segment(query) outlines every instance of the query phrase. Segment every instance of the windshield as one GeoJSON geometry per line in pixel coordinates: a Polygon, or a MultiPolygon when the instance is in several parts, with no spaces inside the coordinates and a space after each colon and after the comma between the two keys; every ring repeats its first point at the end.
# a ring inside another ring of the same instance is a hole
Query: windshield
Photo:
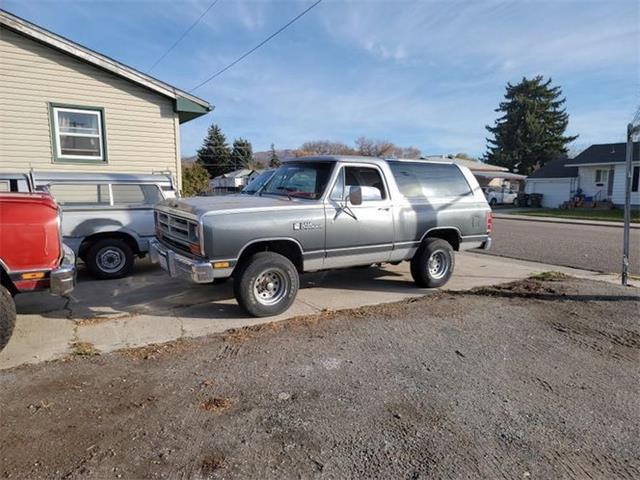
{"type": "Polygon", "coordinates": [[[266,170],[250,181],[248,185],[244,187],[244,188],[240,193],[253,195],[270,179],[274,172],[274,170],[266,170]]]}
{"type": "Polygon", "coordinates": [[[303,163],[288,163],[278,168],[261,192],[263,194],[281,195],[291,197],[311,199],[317,199],[321,197],[325,190],[334,164],[331,162],[305,162],[303,163]]]}

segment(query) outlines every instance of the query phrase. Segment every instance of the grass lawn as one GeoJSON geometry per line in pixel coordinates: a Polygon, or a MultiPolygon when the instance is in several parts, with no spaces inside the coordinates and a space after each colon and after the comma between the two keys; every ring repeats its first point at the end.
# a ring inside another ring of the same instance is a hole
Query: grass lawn
{"type": "MultiPolygon", "coordinates": [[[[510,212],[516,215],[538,216],[564,218],[591,220],[616,221],[622,222],[624,218],[624,213],[622,209],[607,210],[585,209],[537,209],[533,210],[521,210],[510,212]]],[[[640,222],[640,210],[635,209],[631,213],[631,222],[640,222]]]]}

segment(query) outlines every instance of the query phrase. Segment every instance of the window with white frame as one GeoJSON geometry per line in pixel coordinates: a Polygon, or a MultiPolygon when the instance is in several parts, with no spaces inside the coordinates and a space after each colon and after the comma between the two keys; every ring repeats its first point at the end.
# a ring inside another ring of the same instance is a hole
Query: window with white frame
{"type": "Polygon", "coordinates": [[[595,174],[595,183],[598,184],[604,184],[608,182],[609,169],[596,169],[595,174]]]}
{"type": "Polygon", "coordinates": [[[100,109],[52,106],[53,125],[54,129],[55,159],[60,160],[83,160],[102,161],[106,160],[104,140],[104,131],[102,110],[100,109]]]}

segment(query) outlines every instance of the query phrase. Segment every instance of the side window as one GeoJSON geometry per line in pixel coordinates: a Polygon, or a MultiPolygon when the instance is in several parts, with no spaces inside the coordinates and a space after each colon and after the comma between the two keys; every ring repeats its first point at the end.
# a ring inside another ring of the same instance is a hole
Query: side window
{"type": "Polygon", "coordinates": [[[107,184],[50,184],[48,189],[58,203],[63,206],[76,206],[99,205],[106,206],[110,205],[109,194],[109,189],[107,184]]]}
{"type": "MultiPolygon", "coordinates": [[[[406,198],[447,197],[460,197],[471,194],[470,187],[461,171],[455,165],[447,164],[407,162],[395,162],[388,162],[400,191],[406,198]]],[[[488,189],[487,194],[492,193],[493,189],[488,189]]]]}
{"type": "Polygon", "coordinates": [[[114,205],[154,205],[162,199],[158,187],[154,185],[128,184],[112,184],[113,202],[114,205]]]}
{"type": "Polygon", "coordinates": [[[344,172],[346,192],[348,192],[351,186],[370,187],[372,193],[375,198],[367,198],[367,194],[363,194],[363,201],[372,200],[379,200],[387,198],[382,177],[377,169],[369,167],[345,167],[344,172]]]}
{"type": "Polygon", "coordinates": [[[341,168],[339,172],[333,189],[330,195],[330,200],[337,201],[343,201],[345,197],[344,186],[344,168],[341,168]]]}
{"type": "Polygon", "coordinates": [[[0,180],[0,192],[7,192],[11,191],[10,185],[10,181],[0,180]]]}

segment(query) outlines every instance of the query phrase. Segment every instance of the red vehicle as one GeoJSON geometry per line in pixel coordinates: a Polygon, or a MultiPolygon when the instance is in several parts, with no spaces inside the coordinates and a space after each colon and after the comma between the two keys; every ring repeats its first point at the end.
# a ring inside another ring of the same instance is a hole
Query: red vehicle
{"type": "Polygon", "coordinates": [[[19,293],[41,290],[47,290],[58,295],[67,295],[72,291],[75,283],[75,259],[72,251],[63,245],[60,229],[61,220],[59,208],[54,200],[49,194],[39,193],[0,193],[0,351],[6,346],[13,331],[16,318],[16,310],[13,296],[19,293]]]}

